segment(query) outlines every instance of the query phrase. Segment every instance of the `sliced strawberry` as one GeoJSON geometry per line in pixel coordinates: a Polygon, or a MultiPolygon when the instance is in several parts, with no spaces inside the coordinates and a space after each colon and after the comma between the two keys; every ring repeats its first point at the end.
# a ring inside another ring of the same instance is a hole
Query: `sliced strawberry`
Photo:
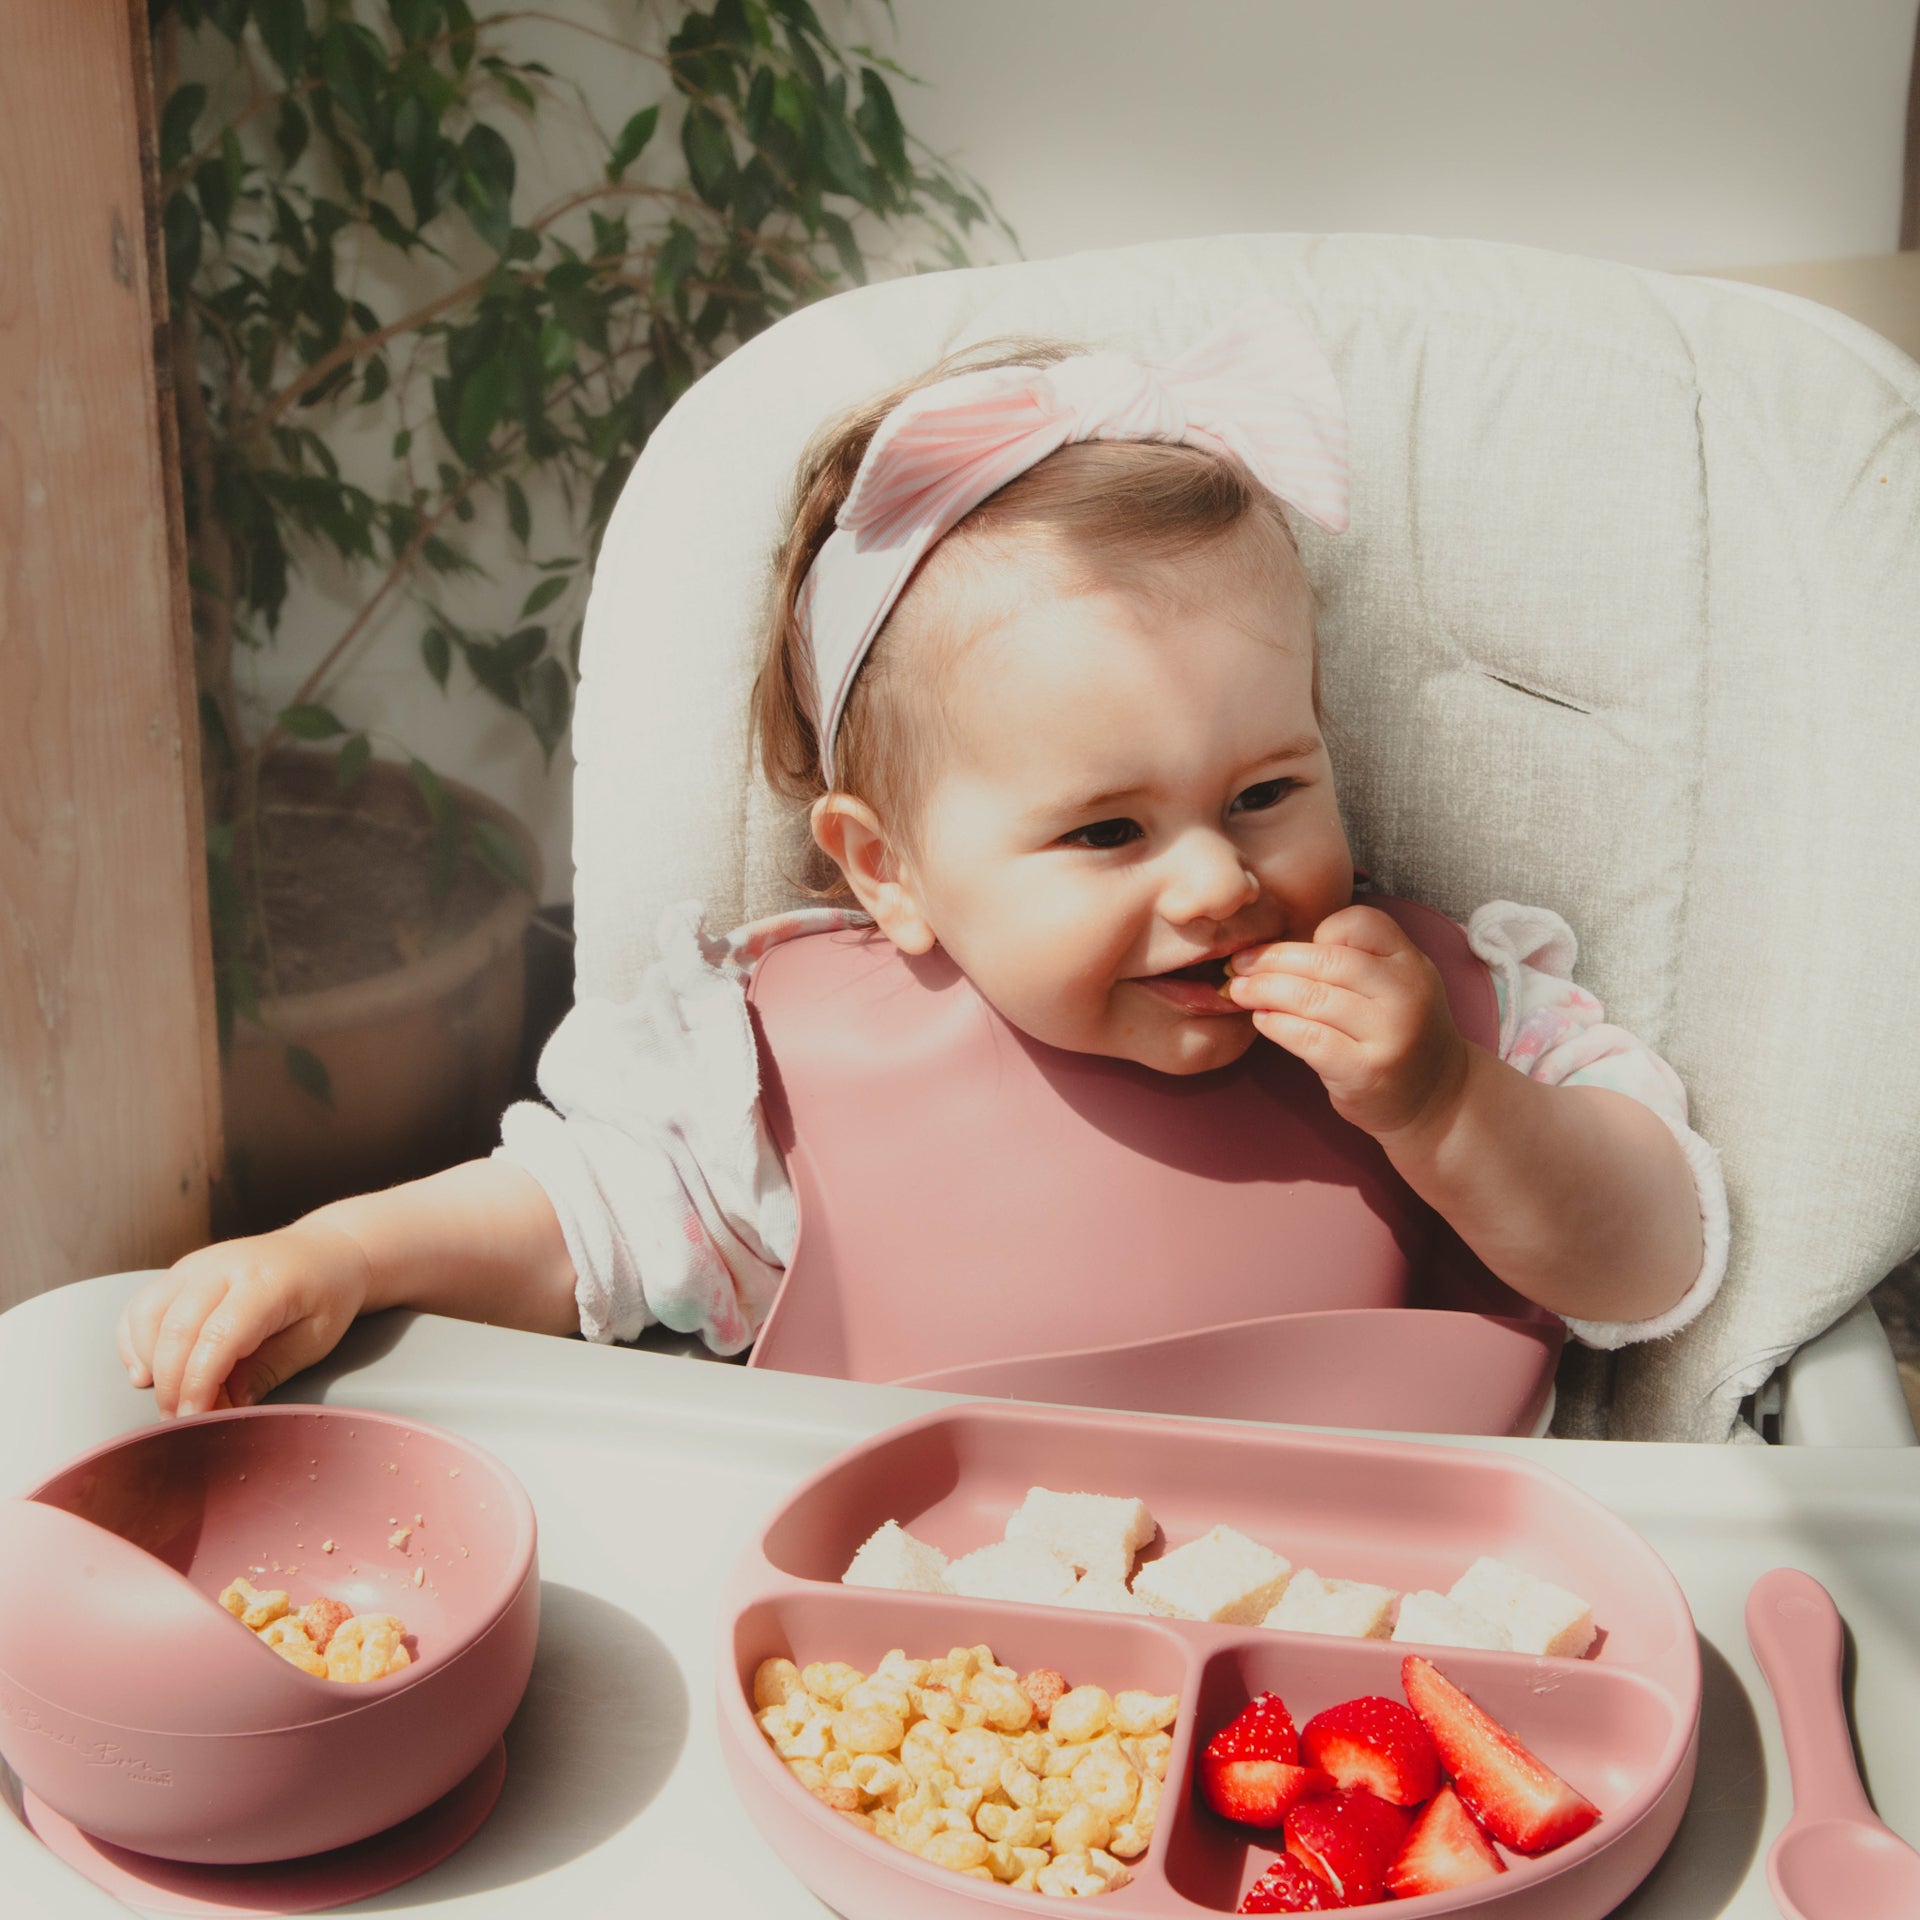
{"type": "Polygon", "coordinates": [[[1335,1792],[1335,1783],[1323,1772],[1277,1761],[1215,1758],[1210,1749],[1201,1757],[1199,1782],[1208,1805],[1223,1818],[1266,1830],[1280,1827],[1296,1804],[1313,1796],[1335,1792]]]}
{"type": "Polygon", "coordinates": [[[1287,1851],[1330,1884],[1346,1907],[1378,1901],[1384,1894],[1386,1877],[1405,1840],[1410,1816],[1363,1789],[1344,1789],[1327,1796],[1303,1800],[1293,1808],[1286,1821],[1287,1851]]]}
{"type": "Polygon", "coordinates": [[[1412,1654],[1403,1661],[1402,1680],[1407,1699],[1431,1735],[1464,1806],[1495,1840],[1529,1856],[1552,1850],[1588,1830],[1600,1817],[1598,1808],[1556,1774],[1425,1659],[1412,1654]]]}
{"type": "Polygon", "coordinates": [[[1321,1912],[1339,1910],[1345,1903],[1327,1884],[1291,1855],[1280,1855],[1246,1893],[1237,1911],[1242,1914],[1321,1912]]]}
{"type": "Polygon", "coordinates": [[[1505,1872],[1507,1867],[1451,1787],[1444,1787],[1420,1814],[1387,1876],[1386,1891],[1394,1898],[1408,1898],[1461,1888],[1505,1872]]]}
{"type": "Polygon", "coordinates": [[[1303,1761],[1330,1774],[1342,1788],[1361,1787],[1396,1806],[1413,1807],[1429,1799],[1440,1785],[1439,1758],[1432,1739],[1417,1716],[1403,1703],[1376,1695],[1353,1699],[1314,1715],[1300,1734],[1303,1761]]]}
{"type": "Polygon", "coordinates": [[[1237,1717],[1214,1736],[1207,1751],[1220,1753],[1222,1757],[1271,1760],[1293,1765],[1300,1762],[1299,1737],[1292,1717],[1279,1694],[1263,1691],[1237,1717]]]}

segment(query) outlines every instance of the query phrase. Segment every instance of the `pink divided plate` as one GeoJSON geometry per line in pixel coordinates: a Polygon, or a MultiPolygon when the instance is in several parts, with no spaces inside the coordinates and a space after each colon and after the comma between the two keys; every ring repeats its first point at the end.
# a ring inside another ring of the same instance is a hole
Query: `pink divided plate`
{"type": "Polygon", "coordinates": [[[981,1920],[992,1911],[1059,1914],[1059,1900],[963,1877],[894,1848],[832,1810],[798,1784],[755,1723],[751,1686],[762,1659],[841,1660],[869,1672],[891,1647],[922,1659],[983,1642],[1018,1671],[1054,1667],[1071,1683],[1181,1695],[1159,1824],[1128,1885],[1097,1897],[1101,1913],[1167,1919],[1232,1913],[1282,1841],[1215,1817],[1193,1790],[1196,1753],[1259,1692],[1279,1692],[1297,1721],[1360,1694],[1401,1699],[1401,1660],[1417,1650],[1602,1810],[1596,1827],[1557,1850],[1462,1891],[1380,1904],[1382,1914],[1500,1913],[1501,1920],[1600,1920],[1650,1871],[1678,1828],[1695,1770],[1701,1679],[1694,1623],[1675,1579],[1646,1542],[1605,1508],[1545,1469],[1498,1453],[1150,1417],[983,1404],[939,1410],[847,1451],[792,1493],[736,1567],[722,1616],[718,1701],[723,1753],[748,1812],[802,1881],[847,1920],[981,1920]],[[1225,1523],[1324,1576],[1444,1592],[1477,1557],[1491,1554],[1590,1600],[1601,1635],[1585,1659],[1428,1647],[845,1587],[838,1580],[860,1544],[889,1518],[954,1557],[1001,1538],[1005,1522],[1033,1485],[1141,1498],[1161,1525],[1143,1559],[1225,1523]]]}

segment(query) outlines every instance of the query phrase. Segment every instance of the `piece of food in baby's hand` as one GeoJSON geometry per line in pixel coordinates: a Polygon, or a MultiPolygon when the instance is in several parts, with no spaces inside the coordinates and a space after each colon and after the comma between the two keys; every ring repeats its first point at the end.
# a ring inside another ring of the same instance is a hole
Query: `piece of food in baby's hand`
{"type": "Polygon", "coordinates": [[[940,1550],[913,1536],[890,1519],[863,1542],[842,1577],[842,1584],[888,1590],[951,1594],[946,1557],[940,1550]]]}
{"type": "Polygon", "coordinates": [[[1577,1595],[1497,1559],[1482,1556],[1449,1589],[1449,1598],[1503,1627],[1515,1651],[1579,1658],[1590,1647],[1596,1632],[1590,1606],[1577,1595]]]}
{"type": "Polygon", "coordinates": [[[1040,1542],[1083,1573],[1104,1576],[1124,1585],[1131,1573],[1135,1554],[1152,1540],[1157,1527],[1152,1515],[1139,1499],[1033,1487],[1005,1525],[1006,1540],[1031,1539],[1040,1542]]]}
{"type": "Polygon", "coordinates": [[[1169,1552],[1140,1570],[1131,1589],[1156,1615],[1247,1626],[1262,1621],[1280,1599],[1292,1574],[1291,1562],[1228,1526],[1216,1526],[1204,1535],[1169,1552]]]}
{"type": "Polygon", "coordinates": [[[1071,1564],[1038,1540],[1021,1539],[996,1542],[952,1562],[946,1571],[952,1592],[969,1597],[1029,1602],[1036,1604],[1058,1604],[1076,1586],[1076,1575],[1071,1564]]]}
{"type": "Polygon", "coordinates": [[[1393,1603],[1400,1596],[1392,1589],[1357,1581],[1324,1578],[1309,1568],[1295,1570],[1282,1596],[1260,1624],[1268,1628],[1361,1638],[1385,1639],[1390,1635],[1393,1603]]]}
{"type": "Polygon", "coordinates": [[[1513,1641],[1505,1625],[1437,1591],[1421,1590],[1404,1595],[1392,1637],[1394,1641],[1495,1650],[1513,1650],[1513,1641]]]}

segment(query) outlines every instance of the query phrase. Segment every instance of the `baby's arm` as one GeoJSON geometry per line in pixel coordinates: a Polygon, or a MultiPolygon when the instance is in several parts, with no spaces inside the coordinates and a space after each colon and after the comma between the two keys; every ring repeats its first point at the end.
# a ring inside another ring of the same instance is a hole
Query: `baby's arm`
{"type": "Polygon", "coordinates": [[[212,1245],[188,1255],[137,1293],[122,1312],[116,1333],[121,1356],[136,1387],[152,1386],[161,1412],[182,1415],[251,1402],[328,1354],[357,1315],[405,1306],[534,1331],[565,1333],[578,1329],[573,1266],[551,1205],[533,1176],[502,1158],[471,1162],[402,1186],[330,1204],[277,1232],[212,1245]]]}
{"type": "Polygon", "coordinates": [[[1654,1318],[1676,1305],[1702,1268],[1703,1238],[1695,1186],[1685,1155],[1664,1121],[1627,1095],[1596,1087],[1556,1087],[1529,1078],[1457,1033],[1436,970],[1390,918],[1376,909],[1356,905],[1328,918],[1310,943],[1283,943],[1259,951],[1255,969],[1231,990],[1265,1035],[1302,1058],[1322,1077],[1337,1112],[1376,1137],[1407,1183],[1440,1212],[1494,1273],[1517,1291],[1558,1313],[1586,1321],[1623,1322],[1654,1318]]]}

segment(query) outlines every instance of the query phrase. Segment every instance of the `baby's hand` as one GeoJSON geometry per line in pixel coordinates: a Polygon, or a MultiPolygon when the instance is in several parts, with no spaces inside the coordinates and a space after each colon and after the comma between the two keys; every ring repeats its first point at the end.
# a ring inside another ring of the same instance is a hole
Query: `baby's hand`
{"type": "Polygon", "coordinates": [[[1459,1096],[1466,1078],[1466,1043],[1455,1028],[1438,971],[1389,916],[1375,908],[1353,904],[1322,921],[1311,943],[1279,942],[1235,957],[1250,970],[1231,979],[1230,997],[1252,1013],[1258,1031],[1304,1061],[1318,1074],[1340,1116],[1377,1138],[1400,1134],[1412,1126],[1433,1126],[1459,1096]]]}
{"type": "Polygon", "coordinates": [[[162,1414],[185,1415],[249,1404],[330,1352],[365,1303],[370,1277],[365,1256],[356,1241],[336,1228],[309,1220],[263,1236],[222,1242],[189,1254],[138,1292],[123,1310],[115,1332],[120,1353],[135,1387],[152,1386],[162,1414]]]}

